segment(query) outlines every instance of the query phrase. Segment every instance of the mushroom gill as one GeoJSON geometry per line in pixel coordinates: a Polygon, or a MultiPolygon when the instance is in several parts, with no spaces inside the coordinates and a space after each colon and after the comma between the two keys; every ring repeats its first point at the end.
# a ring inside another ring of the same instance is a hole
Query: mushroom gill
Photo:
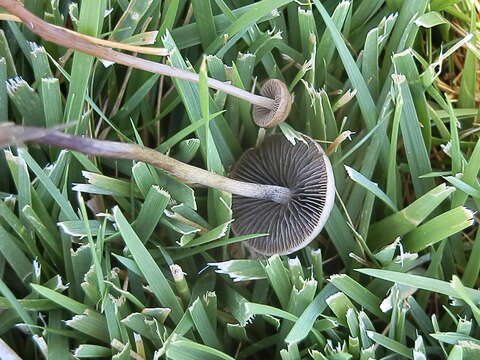
{"type": "Polygon", "coordinates": [[[285,204],[277,203],[270,200],[249,198],[238,195],[233,195],[233,212],[235,220],[232,224],[233,232],[238,235],[258,233],[268,233],[269,235],[249,240],[246,245],[256,252],[266,255],[277,254],[289,254],[305,246],[318,235],[326,221],[333,205],[335,193],[333,174],[329,160],[319,145],[314,142],[311,138],[304,136],[304,141],[297,141],[295,145],[291,144],[283,135],[274,135],[266,138],[260,146],[244,153],[235,165],[231,175],[234,179],[250,183],[274,185],[285,187],[290,189],[292,193],[290,200],[285,204]]]}
{"type": "Polygon", "coordinates": [[[272,109],[255,104],[252,113],[254,121],[258,126],[269,128],[279,124],[287,118],[290,112],[292,104],[292,97],[285,83],[277,79],[271,79],[266,81],[262,87],[260,92],[262,96],[274,100],[273,107],[272,109]]]}

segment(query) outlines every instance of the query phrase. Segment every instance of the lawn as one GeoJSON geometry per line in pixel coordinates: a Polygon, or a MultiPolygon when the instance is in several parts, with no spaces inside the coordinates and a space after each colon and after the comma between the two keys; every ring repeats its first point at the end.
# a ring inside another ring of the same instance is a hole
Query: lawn
{"type": "Polygon", "coordinates": [[[479,104],[480,4],[478,0],[62,0],[0,0],[0,360],[35,359],[270,359],[275,360],[480,359],[480,235],[477,212],[480,208],[480,119],[479,104]]]}

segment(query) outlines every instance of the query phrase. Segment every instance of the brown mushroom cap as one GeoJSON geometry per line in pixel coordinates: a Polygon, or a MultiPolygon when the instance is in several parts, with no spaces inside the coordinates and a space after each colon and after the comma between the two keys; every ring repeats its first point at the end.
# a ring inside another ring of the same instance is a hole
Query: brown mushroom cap
{"type": "Polygon", "coordinates": [[[261,95],[270,98],[274,100],[274,109],[270,109],[254,104],[252,113],[254,121],[258,126],[268,128],[277,125],[285,120],[288,116],[290,112],[292,103],[292,98],[286,85],[281,81],[277,79],[269,79],[263,86],[260,91],[261,95]]]}
{"type": "Polygon", "coordinates": [[[297,141],[294,146],[282,135],[274,135],[266,138],[260,146],[244,153],[235,165],[231,175],[235,179],[251,183],[275,185],[288,187],[292,192],[292,196],[289,202],[285,204],[276,203],[270,200],[256,199],[233,195],[233,216],[235,220],[232,224],[232,231],[238,235],[261,233],[266,233],[270,235],[247,240],[247,246],[256,252],[264,255],[281,254],[289,254],[304,247],[319,234],[325,223],[333,206],[335,191],[333,172],[328,158],[319,145],[310,138],[305,136],[305,142],[297,141]]]}

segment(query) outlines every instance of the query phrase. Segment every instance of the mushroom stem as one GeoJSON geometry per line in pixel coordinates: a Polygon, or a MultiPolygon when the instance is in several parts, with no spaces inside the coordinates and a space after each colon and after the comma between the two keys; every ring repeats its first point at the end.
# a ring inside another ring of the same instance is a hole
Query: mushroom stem
{"type": "MultiPolygon", "coordinates": [[[[64,28],[50,24],[33,14],[23,7],[22,3],[16,0],[0,0],[0,6],[19,18],[30,30],[46,40],[68,48],[72,48],[94,56],[127,66],[147,71],[194,82],[199,82],[199,75],[192,72],[119,52],[109,48],[97,45],[81,36],[64,28]]],[[[208,78],[208,86],[212,88],[242,99],[253,104],[272,110],[275,108],[274,100],[267,97],[256,95],[242,89],[216,79],[208,78]]]]}
{"type": "Polygon", "coordinates": [[[13,125],[9,123],[0,127],[0,147],[11,144],[16,144],[25,142],[58,146],[91,155],[140,161],[151,164],[168,172],[173,175],[189,181],[245,197],[265,199],[284,204],[288,203],[291,197],[291,190],[285,187],[244,182],[236,180],[193,166],[184,163],[149,148],[142,147],[136,144],[94,139],[67,134],[54,130],[32,127],[25,127],[13,125]]]}

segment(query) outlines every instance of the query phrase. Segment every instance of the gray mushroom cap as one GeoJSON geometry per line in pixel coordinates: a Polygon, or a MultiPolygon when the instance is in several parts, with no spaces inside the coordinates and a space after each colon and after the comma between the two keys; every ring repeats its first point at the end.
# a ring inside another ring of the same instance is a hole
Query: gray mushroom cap
{"type": "Polygon", "coordinates": [[[270,98],[274,100],[274,109],[270,109],[254,104],[252,113],[254,121],[258,126],[269,128],[279,124],[287,118],[290,112],[292,104],[292,97],[285,83],[277,79],[270,79],[263,85],[260,92],[262,96],[270,98]]]}
{"type": "Polygon", "coordinates": [[[335,194],[334,178],[329,159],[319,145],[309,137],[304,137],[305,142],[297,140],[295,145],[291,144],[283,135],[274,135],[266,138],[259,147],[251,149],[244,153],[235,165],[231,175],[234,179],[253,183],[283,186],[289,188],[292,192],[292,196],[289,202],[285,204],[276,203],[270,200],[256,199],[233,195],[233,216],[235,220],[232,224],[232,230],[237,235],[260,233],[268,233],[269,235],[256,238],[247,241],[247,246],[252,250],[263,255],[282,254],[289,254],[304,247],[319,234],[325,223],[333,206],[335,194]]]}

